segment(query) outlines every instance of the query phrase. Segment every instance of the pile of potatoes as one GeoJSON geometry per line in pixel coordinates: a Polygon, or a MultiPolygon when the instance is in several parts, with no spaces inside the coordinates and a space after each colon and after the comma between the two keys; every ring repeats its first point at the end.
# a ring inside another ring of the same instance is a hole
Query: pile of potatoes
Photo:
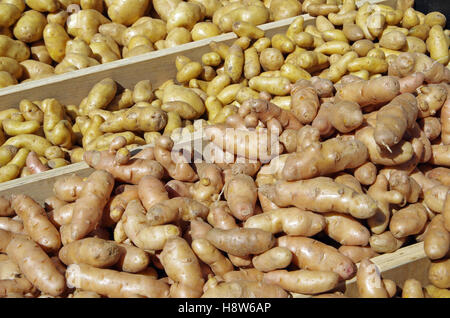
{"type": "MultiPolygon", "coordinates": [[[[117,135],[126,137],[128,150],[152,142],[161,134],[170,136],[175,140],[189,136],[194,130],[195,120],[202,125],[225,123],[227,117],[238,114],[240,105],[247,99],[263,97],[283,109],[292,111],[302,125],[311,123],[331,133],[333,129],[322,126],[329,104],[316,102],[306,110],[298,107],[297,92],[293,88],[298,81],[309,80],[318,91],[322,102],[331,97],[341,84],[354,79],[371,80],[386,74],[401,78],[413,71],[426,71],[423,86],[419,75],[411,87],[402,90],[417,93],[421,111],[419,124],[431,140],[437,138],[440,130],[439,113],[446,95],[439,83],[448,79],[448,30],[442,30],[447,19],[437,11],[425,15],[408,6],[408,1],[399,1],[396,9],[383,5],[364,4],[358,11],[353,0],[345,1],[337,13],[330,12],[327,17],[319,15],[314,22],[305,22],[302,16],[297,17],[285,32],[266,37],[263,31],[249,22],[239,21],[232,23],[231,28],[239,37],[232,46],[214,42],[210,43],[211,51],[203,55],[198,62],[181,55],[174,61],[178,72],[175,79],[170,79],[155,89],[149,80],[140,81],[133,89],[122,89],[111,79],[107,78],[97,83],[79,105],[63,105],[53,98],[40,101],[22,100],[17,107],[1,111],[0,150],[0,182],[82,161],[84,150],[105,150],[117,135]],[[431,65],[435,59],[447,67],[438,69],[431,65]],[[381,27],[375,29],[371,20],[377,20],[381,27]],[[406,64],[405,71],[396,66],[406,64]],[[319,113],[320,104],[326,105],[319,113]],[[405,12],[404,16],[399,17],[399,12],[405,12]]],[[[340,125],[339,132],[347,133],[361,124],[362,114],[358,113],[348,128],[340,125]]],[[[333,125],[339,125],[340,118],[347,115],[348,106],[339,108],[332,117],[333,125]]],[[[11,73],[21,74],[21,67],[9,67],[11,73]]],[[[395,97],[395,93],[386,95],[384,102],[395,97]]],[[[261,125],[256,118],[251,118],[253,126],[261,125]]],[[[406,78],[402,84],[409,85],[410,79],[406,78]]],[[[374,107],[364,107],[365,114],[374,107]]],[[[449,129],[443,119],[444,131],[449,129]]],[[[305,2],[305,8],[311,7],[305,2]]]]}
{"type": "Polygon", "coordinates": [[[96,171],[85,179],[73,174],[56,180],[52,195],[41,205],[26,194],[0,197],[0,297],[289,297],[301,294],[317,297],[342,297],[342,283],[356,276],[359,297],[448,297],[450,286],[450,83],[448,30],[444,30],[445,16],[436,12],[424,15],[411,8],[412,1],[398,1],[398,7],[365,4],[357,11],[353,1],[345,1],[337,12],[323,1],[306,1],[301,5],[318,14],[314,24],[305,23],[303,16],[296,17],[285,33],[267,37],[260,28],[241,20],[230,25],[239,38],[230,46],[214,42],[198,62],[179,55],[175,61],[177,76],[154,89],[149,79],[138,82],[133,89],[121,89],[109,77],[97,83],[79,105],[63,105],[53,98],[40,101],[23,100],[17,109],[0,111],[4,142],[0,149],[0,176],[3,181],[83,160],[96,171]],[[383,277],[371,258],[423,240],[425,253],[432,263],[428,272],[430,285],[423,287],[413,276],[401,286],[383,277]],[[192,161],[198,154],[189,140],[198,136],[204,140],[201,161],[192,161]],[[131,149],[148,145],[136,154],[131,149]],[[181,140],[185,151],[176,148],[181,140]]]}
{"type": "MultiPolygon", "coordinates": [[[[28,81],[76,70],[186,43],[215,36],[225,32],[230,32],[232,23],[242,21],[257,25],[302,14],[302,4],[296,0],[278,0],[268,1],[252,0],[238,1],[216,0],[125,0],[1,0],[0,8],[0,88],[28,81]]],[[[329,1],[337,11],[339,0],[329,1]]]]}

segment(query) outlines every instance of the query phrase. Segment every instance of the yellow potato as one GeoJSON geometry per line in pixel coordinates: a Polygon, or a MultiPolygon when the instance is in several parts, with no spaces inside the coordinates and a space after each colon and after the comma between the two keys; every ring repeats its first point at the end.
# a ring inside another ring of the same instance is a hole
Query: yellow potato
{"type": "Polygon", "coordinates": [[[274,95],[283,96],[290,94],[291,84],[288,78],[280,76],[281,77],[272,77],[256,76],[249,80],[248,84],[250,88],[260,92],[267,92],[274,95]]]}
{"type": "Polygon", "coordinates": [[[55,74],[60,74],[85,68],[96,65],[100,65],[98,61],[92,58],[85,55],[70,53],[66,54],[66,55],[62,61],[55,67],[55,74]]]}
{"type": "Polygon", "coordinates": [[[241,21],[237,21],[233,23],[232,27],[232,31],[237,35],[240,37],[247,37],[254,40],[264,37],[264,31],[250,23],[241,21]]]}
{"type": "Polygon", "coordinates": [[[19,82],[9,73],[4,71],[0,71],[0,88],[11,86],[16,84],[19,82]]]}
{"type": "Polygon", "coordinates": [[[296,0],[271,0],[269,7],[272,19],[276,21],[300,15],[302,11],[302,7],[300,2],[296,0]]]}
{"type": "Polygon", "coordinates": [[[107,36],[98,33],[93,36],[91,40],[90,47],[95,57],[101,64],[111,62],[117,60],[121,58],[121,54],[118,46],[115,42],[111,37],[107,36]]]}
{"type": "Polygon", "coordinates": [[[311,76],[308,72],[301,68],[293,64],[289,63],[284,63],[280,69],[281,75],[282,76],[287,78],[292,82],[290,83],[294,83],[297,81],[301,79],[309,79],[312,77],[311,76]]]}
{"type": "Polygon", "coordinates": [[[186,64],[177,72],[176,78],[179,83],[184,83],[196,78],[202,73],[203,69],[201,64],[197,62],[190,62],[186,64]]]}
{"type": "Polygon", "coordinates": [[[259,54],[261,52],[266,48],[269,48],[271,45],[271,41],[269,38],[265,37],[258,39],[253,45],[259,54]]]}
{"type": "Polygon", "coordinates": [[[316,19],[315,23],[316,27],[319,32],[322,32],[335,29],[334,25],[325,17],[323,16],[318,16],[316,19]]]}
{"type": "Polygon", "coordinates": [[[20,63],[21,66],[22,64],[23,70],[23,78],[26,79],[37,79],[47,77],[52,75],[55,73],[54,70],[53,66],[38,61],[32,60],[27,60],[20,63]]]}
{"type": "Polygon", "coordinates": [[[49,13],[47,16],[47,22],[50,23],[55,23],[60,25],[65,26],[67,20],[69,16],[69,14],[67,11],[63,10],[53,13],[49,13]]]}
{"type": "Polygon", "coordinates": [[[158,15],[163,21],[167,21],[170,15],[175,9],[180,2],[182,2],[182,0],[153,0],[152,3],[154,8],[158,15]]]}
{"type": "Polygon", "coordinates": [[[32,44],[30,50],[31,48],[31,59],[33,59],[46,64],[52,64],[53,61],[47,49],[43,40],[42,40],[32,44]]]}
{"type": "Polygon", "coordinates": [[[250,79],[255,76],[259,75],[261,71],[261,67],[257,50],[253,47],[249,48],[244,51],[244,74],[245,78],[250,79]]]}
{"type": "Polygon", "coordinates": [[[380,39],[380,46],[388,49],[395,50],[399,50],[403,48],[406,44],[406,35],[401,32],[397,30],[393,30],[389,32],[384,32],[380,39]]]}
{"type": "Polygon", "coordinates": [[[316,52],[328,55],[337,54],[342,54],[347,52],[351,50],[351,47],[347,42],[334,40],[332,41],[326,42],[315,49],[315,53],[316,52]]]}
{"type": "Polygon", "coordinates": [[[426,40],[426,44],[427,48],[430,53],[430,57],[435,60],[442,64],[446,65],[449,61],[449,44],[446,36],[443,29],[440,25],[435,25],[430,29],[428,39],[426,40]]]}
{"type": "Polygon", "coordinates": [[[98,32],[104,35],[108,35],[112,37],[116,42],[118,44],[122,46],[126,45],[125,44],[123,40],[123,35],[127,28],[127,27],[121,24],[117,23],[107,23],[100,25],[98,29],[98,32]]]}
{"type": "Polygon", "coordinates": [[[136,0],[132,1],[128,0],[113,0],[108,2],[108,15],[113,22],[129,26],[136,22],[140,18],[144,15],[149,5],[149,0],[136,0]]]}
{"type": "Polygon", "coordinates": [[[219,66],[222,61],[222,60],[219,54],[215,52],[209,52],[202,55],[202,61],[203,65],[210,66],[219,66]]]}
{"type": "Polygon", "coordinates": [[[167,30],[170,31],[177,27],[183,27],[189,30],[192,30],[195,24],[203,19],[205,14],[204,7],[196,3],[186,2],[180,2],[176,7],[171,13],[167,20],[167,30]]]}
{"type": "Polygon", "coordinates": [[[387,62],[385,60],[373,57],[369,57],[365,57],[357,58],[351,61],[348,65],[348,71],[353,72],[357,72],[363,70],[365,70],[371,73],[382,73],[387,72],[388,66],[387,62]]]}
{"type": "Polygon", "coordinates": [[[241,47],[235,44],[234,44],[229,48],[229,53],[224,62],[225,73],[229,76],[234,83],[238,82],[243,72],[244,60],[244,53],[241,47]]]}
{"type": "Polygon", "coordinates": [[[153,43],[157,42],[158,40],[162,40],[167,35],[167,31],[170,31],[166,26],[165,22],[163,20],[150,18],[151,17],[142,17],[136,21],[133,25],[124,31],[122,40],[124,45],[127,45],[131,38],[137,35],[141,35],[146,37],[153,43]]]}
{"type": "Polygon", "coordinates": [[[271,40],[272,44],[272,48],[278,49],[280,52],[284,54],[293,52],[295,48],[295,43],[289,39],[286,35],[280,34],[275,34],[272,38],[271,40]]]}
{"type": "Polygon", "coordinates": [[[83,10],[88,9],[94,9],[100,12],[103,12],[103,0],[80,0],[80,5],[83,10]]]}
{"type": "Polygon", "coordinates": [[[200,22],[195,24],[191,31],[192,39],[195,41],[219,35],[221,33],[220,30],[217,25],[216,25],[211,22],[200,22]]]}
{"type": "Polygon", "coordinates": [[[371,35],[376,38],[377,37],[381,35],[381,34],[385,28],[386,23],[386,19],[385,15],[379,12],[373,12],[367,19],[367,28],[371,35]]]}
{"type": "Polygon", "coordinates": [[[23,72],[21,67],[19,63],[15,60],[11,58],[7,57],[0,57],[0,71],[4,71],[7,72],[12,75],[15,79],[19,79],[22,75],[23,72]]]}
{"type": "Polygon", "coordinates": [[[348,42],[348,40],[343,31],[342,30],[334,29],[332,30],[327,30],[322,32],[322,36],[323,40],[327,42],[332,41],[337,41],[348,42]]]}
{"type": "Polygon", "coordinates": [[[439,12],[436,11],[428,13],[425,17],[424,22],[427,26],[433,27],[434,25],[438,25],[444,28],[446,24],[446,19],[445,15],[439,12]]]}
{"type": "Polygon", "coordinates": [[[364,33],[362,29],[357,25],[353,23],[345,23],[343,26],[343,31],[348,40],[352,41],[356,41],[364,39],[364,33]]]}
{"type": "Polygon", "coordinates": [[[426,43],[422,40],[416,37],[412,36],[407,36],[406,38],[407,42],[405,47],[407,52],[414,52],[421,53],[425,54],[427,52],[427,48],[426,43]]]}
{"type": "Polygon", "coordinates": [[[17,40],[14,40],[4,35],[0,35],[0,56],[10,57],[20,62],[25,60],[29,58],[30,54],[30,50],[25,43],[17,40]]]}
{"type": "Polygon", "coordinates": [[[428,38],[429,32],[431,28],[431,27],[425,24],[419,24],[419,25],[412,27],[409,31],[408,35],[410,36],[414,36],[424,41],[428,38]]]}
{"type": "Polygon", "coordinates": [[[11,136],[15,136],[23,134],[32,134],[39,130],[40,126],[40,122],[34,120],[26,121],[22,122],[11,119],[7,119],[2,122],[3,128],[3,129],[7,135],[11,136]]]}
{"type": "Polygon", "coordinates": [[[88,44],[90,43],[92,37],[98,32],[99,26],[103,24],[110,23],[111,21],[99,12],[93,9],[88,9],[79,11],[70,15],[67,21],[67,33],[73,36],[73,37],[77,37],[83,40],[88,44]]]}
{"type": "Polygon", "coordinates": [[[25,0],[25,3],[32,9],[41,12],[53,12],[57,11],[59,7],[59,3],[55,0],[25,0]]]}
{"type": "Polygon", "coordinates": [[[279,70],[284,63],[284,58],[282,53],[279,49],[275,48],[265,48],[261,53],[259,57],[259,61],[262,67],[265,71],[274,71],[279,70]]]}
{"type": "Polygon", "coordinates": [[[292,35],[291,38],[297,46],[301,48],[310,49],[314,47],[314,36],[309,33],[305,32],[299,32],[292,35]]]}
{"type": "Polygon", "coordinates": [[[20,18],[21,14],[21,10],[14,5],[13,4],[5,3],[0,3],[0,27],[4,27],[7,28],[11,26],[20,18]]]}
{"type": "Polygon", "coordinates": [[[45,16],[41,13],[37,11],[33,10],[27,10],[21,17],[17,22],[13,30],[14,36],[19,40],[23,42],[29,43],[38,41],[42,39],[43,33],[44,28],[47,23],[45,16]]]}
{"type": "Polygon", "coordinates": [[[415,26],[420,24],[420,21],[418,16],[413,8],[409,8],[405,10],[402,21],[402,27],[405,28],[410,29],[415,26]]]}
{"type": "MultiPolygon", "coordinates": [[[[228,32],[232,31],[232,26],[234,22],[241,21],[247,22],[253,25],[258,25],[263,24],[269,21],[270,15],[270,11],[266,7],[259,5],[241,5],[241,6],[223,15],[217,23],[220,28],[223,32],[228,32]]],[[[215,22],[214,17],[213,18],[213,22],[215,22]]]]}

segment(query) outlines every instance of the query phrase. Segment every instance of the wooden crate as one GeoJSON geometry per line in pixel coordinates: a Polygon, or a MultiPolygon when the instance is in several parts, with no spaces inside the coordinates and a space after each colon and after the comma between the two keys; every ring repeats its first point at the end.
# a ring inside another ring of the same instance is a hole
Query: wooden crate
{"type": "MultiPolygon", "coordinates": [[[[213,41],[230,44],[238,37],[233,33],[227,33],[215,37],[185,44],[172,48],[152,52],[138,56],[46,78],[16,85],[0,89],[0,110],[11,108],[18,108],[19,101],[25,98],[32,100],[41,100],[47,98],[55,98],[67,105],[73,104],[78,105],[82,99],[86,96],[93,85],[104,78],[109,77],[116,81],[123,88],[131,88],[140,80],[149,79],[154,87],[161,85],[166,80],[175,78],[177,72],[174,64],[175,56],[184,55],[194,60],[199,61],[204,53],[210,51],[209,43],[213,41]]],[[[384,278],[392,279],[400,288],[407,278],[415,277],[424,285],[428,283],[427,272],[430,262],[423,251],[423,243],[419,243],[402,248],[395,252],[378,256],[372,259],[379,267],[384,278]]],[[[42,204],[45,199],[53,194],[53,184],[58,177],[76,174],[85,177],[94,171],[85,162],[74,164],[6,182],[0,184],[0,195],[8,196],[12,194],[26,193],[42,204]]],[[[259,26],[270,37],[277,33],[285,32],[295,18],[290,18],[259,26]]],[[[357,293],[355,278],[347,281],[340,288],[347,296],[356,297],[357,293]]],[[[379,3],[394,6],[397,0],[364,0],[357,3],[360,7],[364,2],[379,3]]],[[[305,25],[315,23],[315,18],[305,13],[305,25]]],[[[294,297],[311,297],[305,295],[293,294],[294,297]]],[[[136,152],[147,146],[142,146],[132,152],[136,152]]]]}

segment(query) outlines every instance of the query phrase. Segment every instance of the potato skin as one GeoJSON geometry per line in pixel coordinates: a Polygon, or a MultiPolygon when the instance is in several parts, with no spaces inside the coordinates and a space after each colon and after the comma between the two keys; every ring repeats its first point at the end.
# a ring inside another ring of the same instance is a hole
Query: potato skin
{"type": "Polygon", "coordinates": [[[252,258],[252,262],[255,268],[261,271],[266,272],[270,272],[277,269],[281,269],[287,267],[291,263],[292,257],[292,253],[287,248],[281,247],[275,247],[263,253],[252,258]]]}
{"type": "Polygon", "coordinates": [[[261,282],[239,281],[228,282],[220,283],[212,288],[208,288],[201,297],[204,298],[288,298],[289,294],[284,290],[280,287],[272,284],[268,284],[261,282]]]}
{"type": "Polygon", "coordinates": [[[350,258],[354,263],[359,263],[362,259],[367,258],[371,258],[379,255],[378,253],[373,250],[370,246],[360,247],[362,246],[349,246],[341,245],[343,246],[339,247],[338,251],[343,254],[350,258]]]}
{"type": "Polygon", "coordinates": [[[337,213],[328,213],[324,215],[327,224],[325,228],[325,233],[338,242],[343,245],[354,245],[365,246],[369,244],[370,233],[368,229],[359,222],[350,216],[337,213]]]}
{"type": "Polygon", "coordinates": [[[273,271],[264,274],[263,282],[275,284],[290,292],[305,294],[317,294],[326,292],[336,287],[339,281],[339,274],[329,271],[315,271],[303,269],[295,271],[279,270],[273,271]]]}
{"type": "Polygon", "coordinates": [[[169,295],[169,287],[167,283],[153,278],[149,276],[122,272],[109,269],[100,269],[84,264],[72,264],[67,267],[66,274],[67,282],[68,286],[94,291],[98,294],[114,298],[124,298],[129,297],[134,298],[138,297],[159,298],[167,298],[169,295]],[[101,278],[108,282],[106,284],[101,278]]]}
{"type": "Polygon", "coordinates": [[[444,216],[442,215],[436,215],[431,221],[427,227],[425,232],[424,241],[424,249],[427,256],[432,260],[440,259],[444,257],[448,254],[450,247],[450,233],[446,230],[444,216]]]}
{"type": "Polygon", "coordinates": [[[421,283],[418,280],[414,279],[408,279],[404,282],[402,294],[402,298],[424,298],[424,294],[423,292],[421,283]]]}
{"type": "Polygon", "coordinates": [[[274,234],[284,232],[289,235],[313,236],[323,230],[325,226],[325,220],[323,216],[315,213],[297,208],[285,208],[283,209],[278,209],[255,215],[246,220],[244,224],[244,228],[259,228],[263,230],[268,231],[274,234]]]}
{"type": "Polygon", "coordinates": [[[24,224],[24,228],[28,235],[42,247],[46,252],[57,251],[61,245],[61,240],[59,232],[47,217],[44,209],[30,197],[25,195],[16,195],[12,197],[11,204],[12,207],[21,218],[24,224]]]}
{"type": "Polygon", "coordinates": [[[293,254],[293,263],[303,269],[323,271],[331,271],[337,273],[341,279],[350,279],[356,272],[356,267],[352,260],[346,256],[340,253],[337,249],[333,247],[313,239],[304,237],[282,236],[277,239],[278,246],[285,247],[289,249],[293,254]]]}
{"type": "Polygon", "coordinates": [[[188,244],[184,239],[178,237],[168,238],[160,257],[161,262],[167,274],[174,282],[170,289],[170,293],[171,297],[198,297],[202,294],[202,290],[204,283],[202,276],[199,260],[188,244]]]}
{"type": "Polygon", "coordinates": [[[41,13],[37,11],[33,10],[27,10],[17,22],[13,30],[14,36],[19,40],[26,43],[30,43],[38,41],[42,39],[43,33],[44,28],[47,23],[45,16],[41,13]]]}
{"type": "Polygon", "coordinates": [[[261,254],[275,245],[275,239],[271,233],[263,230],[252,228],[239,228],[227,230],[217,229],[219,228],[213,228],[207,233],[206,238],[209,241],[217,248],[233,255],[243,257],[252,254],[261,254]]]}
{"type": "Polygon", "coordinates": [[[47,254],[33,241],[24,236],[14,235],[6,248],[6,252],[11,259],[17,264],[18,264],[21,271],[28,280],[40,290],[44,293],[54,296],[57,296],[63,293],[66,287],[65,277],[59,272],[47,254]]]}
{"type": "Polygon", "coordinates": [[[427,214],[425,207],[422,204],[418,203],[416,204],[412,204],[403,209],[400,210],[393,215],[390,222],[389,227],[392,233],[396,238],[400,238],[420,233],[424,227],[427,220],[428,219],[427,214]]]}
{"type": "Polygon", "coordinates": [[[82,263],[101,268],[109,267],[117,262],[120,256],[119,249],[115,243],[94,237],[90,237],[69,243],[61,248],[58,254],[59,257],[62,262],[67,265],[73,264],[82,263]]]}

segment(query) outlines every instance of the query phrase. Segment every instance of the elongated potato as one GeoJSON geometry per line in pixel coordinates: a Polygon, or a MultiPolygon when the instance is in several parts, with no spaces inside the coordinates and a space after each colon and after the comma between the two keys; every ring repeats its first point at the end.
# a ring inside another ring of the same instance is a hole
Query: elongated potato
{"type": "Polygon", "coordinates": [[[167,298],[169,295],[169,287],[166,283],[148,276],[117,271],[109,269],[100,269],[84,264],[70,264],[66,271],[66,277],[68,286],[95,292],[98,294],[118,298],[129,297],[134,298],[138,297],[157,298],[167,298]],[[101,283],[100,277],[110,281],[112,285],[106,285],[101,283]]]}
{"type": "Polygon", "coordinates": [[[66,265],[83,263],[89,265],[100,268],[104,268],[109,267],[117,262],[120,256],[119,249],[116,244],[99,238],[89,237],[69,243],[60,249],[58,255],[60,260],[66,265]]]}
{"type": "Polygon", "coordinates": [[[46,252],[57,251],[61,245],[61,241],[60,234],[47,217],[44,209],[30,197],[26,195],[16,195],[12,197],[11,206],[20,217],[23,222],[25,230],[31,238],[41,246],[46,252]]]}
{"type": "Polygon", "coordinates": [[[219,228],[213,228],[207,233],[206,238],[209,241],[217,248],[233,255],[240,256],[246,256],[252,254],[261,254],[275,245],[275,239],[271,233],[263,230],[251,228],[239,228],[227,230],[217,229],[219,228]]]}
{"type": "Polygon", "coordinates": [[[279,246],[288,248],[293,254],[293,263],[303,269],[322,271],[329,271],[337,273],[341,279],[347,279],[353,276],[356,272],[356,267],[352,260],[333,247],[313,239],[304,237],[286,236],[282,236],[277,239],[278,245],[279,246]]]}
{"type": "Polygon", "coordinates": [[[353,245],[365,246],[369,243],[370,233],[368,229],[363,225],[352,217],[350,216],[337,213],[325,213],[324,216],[326,221],[325,232],[326,234],[338,242],[343,245],[353,245]]]}
{"type": "Polygon", "coordinates": [[[45,293],[53,296],[57,296],[63,293],[66,288],[66,284],[64,276],[58,271],[48,255],[41,249],[39,245],[27,237],[18,235],[14,235],[6,248],[6,252],[11,259],[17,264],[18,264],[21,271],[28,280],[40,290],[45,293]]]}
{"type": "Polygon", "coordinates": [[[303,269],[295,271],[278,270],[269,272],[264,274],[263,282],[275,284],[290,292],[305,294],[319,294],[330,290],[336,287],[339,281],[339,274],[329,271],[316,271],[303,269]]]}
{"type": "Polygon", "coordinates": [[[244,228],[257,228],[276,234],[282,232],[291,235],[313,236],[321,231],[325,228],[325,219],[320,215],[304,210],[297,208],[286,208],[282,209],[273,210],[260,214],[255,215],[246,220],[244,224],[244,228]]]}
{"type": "Polygon", "coordinates": [[[270,272],[279,269],[286,268],[291,262],[292,258],[292,254],[290,250],[286,248],[282,247],[275,247],[259,255],[254,256],[252,259],[252,263],[255,268],[263,272],[270,272]]]}
{"type": "Polygon", "coordinates": [[[214,285],[206,290],[201,297],[204,298],[288,298],[289,294],[282,288],[278,286],[273,284],[269,284],[261,282],[241,281],[233,281],[229,282],[224,282],[214,285]]]}

